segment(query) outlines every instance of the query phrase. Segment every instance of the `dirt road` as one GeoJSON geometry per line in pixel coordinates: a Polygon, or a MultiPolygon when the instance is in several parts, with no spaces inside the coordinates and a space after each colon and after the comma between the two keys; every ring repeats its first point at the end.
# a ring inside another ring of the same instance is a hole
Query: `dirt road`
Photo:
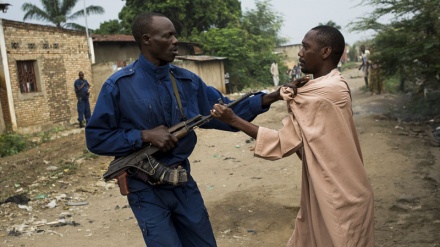
{"type": "MultiPolygon", "coordinates": [[[[1,189],[13,189],[18,193],[26,193],[31,199],[28,205],[19,207],[16,203],[7,203],[0,205],[0,246],[29,247],[73,247],[144,246],[141,235],[126,200],[113,183],[104,183],[101,178],[111,158],[90,156],[85,150],[83,132],[50,141],[37,148],[10,157],[0,158],[1,189]]],[[[440,246],[440,194],[438,190],[440,179],[440,149],[426,144],[423,133],[424,124],[407,124],[391,113],[404,106],[404,100],[394,95],[372,95],[359,89],[364,83],[355,70],[343,72],[352,90],[354,118],[361,143],[365,165],[375,193],[375,224],[376,246],[412,247],[427,247],[440,246]]],[[[298,159],[293,157],[271,162],[255,158],[250,150],[254,143],[246,134],[197,129],[199,140],[196,150],[190,158],[193,174],[202,192],[210,215],[219,247],[231,247],[240,246],[253,247],[284,246],[292,231],[299,204],[301,167],[298,159]]],[[[268,113],[258,117],[254,122],[259,125],[276,129],[280,128],[282,119],[287,114],[284,102],[276,102],[268,113]]]]}

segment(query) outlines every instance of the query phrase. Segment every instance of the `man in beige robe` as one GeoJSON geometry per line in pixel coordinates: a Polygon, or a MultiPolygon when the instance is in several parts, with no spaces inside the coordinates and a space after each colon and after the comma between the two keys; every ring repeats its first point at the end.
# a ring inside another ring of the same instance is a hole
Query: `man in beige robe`
{"type": "Polygon", "coordinates": [[[279,75],[278,64],[275,62],[274,61],[271,65],[270,71],[272,75],[273,79],[274,86],[277,87],[279,84],[279,75]]]}
{"type": "Polygon", "coordinates": [[[288,103],[289,116],[282,120],[283,126],[280,130],[273,130],[250,123],[236,116],[231,110],[220,104],[215,105],[210,114],[256,139],[255,156],[269,160],[276,160],[296,153],[302,160],[302,184],[300,208],[295,223],[295,228],[287,246],[292,247],[365,247],[374,246],[374,225],[373,192],[364,167],[360,146],[352,116],[352,108],[350,90],[344,78],[337,69],[337,65],[344,49],[345,43],[343,36],[338,30],[328,26],[318,26],[309,31],[303,39],[303,47],[299,53],[301,69],[304,74],[312,74],[314,79],[304,83],[296,81],[292,84],[281,87],[281,97],[288,103]]]}

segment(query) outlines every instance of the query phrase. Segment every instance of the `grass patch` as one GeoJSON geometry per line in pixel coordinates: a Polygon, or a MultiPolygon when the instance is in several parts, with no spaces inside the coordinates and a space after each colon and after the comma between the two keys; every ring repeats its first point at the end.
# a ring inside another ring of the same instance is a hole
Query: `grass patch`
{"type": "Polygon", "coordinates": [[[345,71],[344,70],[354,69],[355,67],[356,69],[359,68],[360,63],[356,62],[345,62],[343,65],[342,63],[341,70],[345,71]]]}
{"type": "Polygon", "coordinates": [[[74,161],[65,161],[60,164],[61,165],[60,168],[61,172],[58,172],[64,175],[70,175],[75,174],[79,167],[79,165],[74,161]]]}
{"type": "Polygon", "coordinates": [[[66,129],[63,127],[56,127],[48,131],[39,132],[32,135],[28,135],[11,132],[4,133],[0,135],[0,157],[4,157],[17,154],[22,151],[35,147],[42,143],[46,143],[57,137],[59,133],[66,129]]]}
{"type": "Polygon", "coordinates": [[[79,158],[83,158],[89,160],[95,159],[99,157],[99,155],[97,155],[91,152],[87,149],[84,149],[83,151],[83,155],[79,158]]]}

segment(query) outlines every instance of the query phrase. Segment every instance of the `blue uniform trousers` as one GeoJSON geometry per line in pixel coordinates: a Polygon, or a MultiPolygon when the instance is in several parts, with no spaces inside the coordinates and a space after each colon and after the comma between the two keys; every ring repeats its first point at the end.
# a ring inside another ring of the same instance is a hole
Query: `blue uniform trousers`
{"type": "Polygon", "coordinates": [[[86,122],[88,122],[91,116],[91,113],[89,99],[84,97],[84,98],[79,97],[77,102],[78,120],[79,122],[83,122],[83,121],[85,117],[86,122]]]}
{"type": "Polygon", "coordinates": [[[185,186],[158,185],[154,186],[147,186],[138,180],[130,182],[130,191],[135,191],[128,194],[128,202],[137,220],[147,246],[152,247],[213,247],[217,246],[207,211],[200,192],[194,180],[188,176],[189,180],[185,186]],[[143,188],[137,192],[135,187],[143,188]]]}

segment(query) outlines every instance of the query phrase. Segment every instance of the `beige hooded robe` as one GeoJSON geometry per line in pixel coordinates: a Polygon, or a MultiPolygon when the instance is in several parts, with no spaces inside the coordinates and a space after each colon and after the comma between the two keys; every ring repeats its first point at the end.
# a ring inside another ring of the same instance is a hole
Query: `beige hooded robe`
{"type": "Polygon", "coordinates": [[[289,105],[289,116],[282,121],[283,127],[278,131],[260,127],[258,132],[255,149],[255,155],[264,159],[275,160],[296,153],[302,158],[302,183],[300,209],[297,216],[293,233],[287,244],[290,247],[367,247],[374,246],[374,231],[373,192],[364,167],[360,146],[352,116],[352,108],[350,91],[346,82],[338,70],[334,69],[328,74],[310,81],[298,90],[298,94],[294,96],[291,88],[283,87],[280,92],[289,105]]]}

